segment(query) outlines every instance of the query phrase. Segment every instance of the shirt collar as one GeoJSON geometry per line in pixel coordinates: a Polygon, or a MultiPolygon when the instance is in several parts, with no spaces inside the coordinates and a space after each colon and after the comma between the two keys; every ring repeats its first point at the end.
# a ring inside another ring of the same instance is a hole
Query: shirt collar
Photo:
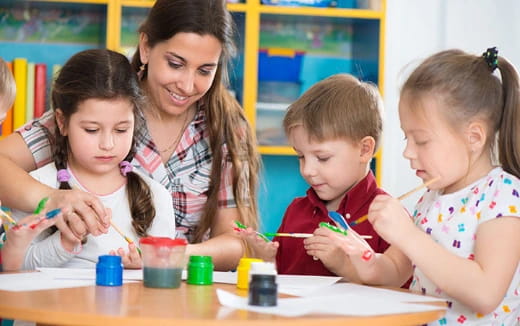
{"type": "MultiPolygon", "coordinates": [[[[347,213],[354,214],[369,201],[373,198],[372,194],[377,190],[377,182],[371,170],[366,176],[346,193],[339,205],[338,212],[343,215],[347,213]]],[[[311,187],[307,191],[307,195],[311,203],[316,209],[321,211],[327,215],[328,213],[325,204],[311,187]]]]}

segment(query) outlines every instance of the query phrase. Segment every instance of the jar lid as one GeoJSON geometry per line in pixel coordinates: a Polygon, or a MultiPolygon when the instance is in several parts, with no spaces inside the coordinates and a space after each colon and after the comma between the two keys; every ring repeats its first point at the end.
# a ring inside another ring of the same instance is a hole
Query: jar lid
{"type": "Polygon", "coordinates": [[[250,267],[251,263],[256,262],[263,262],[263,260],[258,258],[242,258],[239,260],[239,264],[238,267],[244,268],[248,269],[250,267]]]}
{"type": "Polygon", "coordinates": [[[186,246],[188,242],[184,239],[179,238],[175,239],[174,239],[167,237],[143,237],[145,238],[141,238],[139,242],[142,246],[143,244],[147,245],[151,245],[159,247],[161,246],[165,247],[186,246]]]}
{"type": "Polygon", "coordinates": [[[212,256],[205,256],[195,255],[191,255],[189,259],[190,262],[205,263],[212,263],[212,256]]]}
{"type": "Polygon", "coordinates": [[[258,274],[265,275],[276,275],[277,271],[274,263],[270,262],[252,262],[250,266],[250,275],[258,274]]]}
{"type": "Polygon", "coordinates": [[[113,266],[117,266],[121,265],[122,261],[121,256],[115,255],[100,255],[98,258],[98,262],[101,264],[113,266]]]}

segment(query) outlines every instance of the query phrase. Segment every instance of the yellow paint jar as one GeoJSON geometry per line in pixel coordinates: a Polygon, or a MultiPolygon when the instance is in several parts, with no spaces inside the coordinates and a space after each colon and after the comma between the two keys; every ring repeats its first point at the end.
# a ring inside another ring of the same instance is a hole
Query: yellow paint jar
{"type": "Polygon", "coordinates": [[[252,262],[263,262],[263,260],[262,259],[254,258],[241,258],[239,262],[239,264],[237,268],[237,288],[242,289],[246,289],[247,291],[249,284],[249,274],[250,266],[252,262]]]}

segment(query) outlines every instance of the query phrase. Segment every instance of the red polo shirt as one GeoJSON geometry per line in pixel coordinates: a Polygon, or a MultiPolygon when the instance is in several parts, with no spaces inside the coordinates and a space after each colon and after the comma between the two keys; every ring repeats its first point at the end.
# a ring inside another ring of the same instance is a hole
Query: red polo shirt
{"type": "MultiPolygon", "coordinates": [[[[305,197],[296,198],[287,209],[278,232],[313,233],[321,221],[334,223],[328,216],[328,211],[324,203],[317,195],[313,189],[309,188],[305,197]]],[[[273,241],[278,241],[280,245],[276,257],[277,270],[279,274],[319,275],[328,276],[336,275],[327,270],[321,261],[316,261],[306,253],[303,244],[303,238],[275,237],[273,241]]],[[[351,215],[350,221],[354,221],[368,213],[369,206],[377,194],[387,194],[382,189],[378,188],[373,173],[369,172],[367,176],[351,189],[342,200],[337,212],[344,216],[347,212],[351,215]]],[[[366,221],[352,227],[357,232],[362,235],[371,235],[372,239],[366,240],[375,251],[382,254],[390,245],[382,239],[375,231],[370,222],[366,221]]]]}

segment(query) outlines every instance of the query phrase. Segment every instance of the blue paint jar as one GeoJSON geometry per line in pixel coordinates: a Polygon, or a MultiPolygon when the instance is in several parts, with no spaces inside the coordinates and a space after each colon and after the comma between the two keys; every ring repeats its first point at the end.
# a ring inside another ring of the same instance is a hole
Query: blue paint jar
{"type": "Polygon", "coordinates": [[[108,255],[102,255],[98,257],[98,262],[96,265],[96,285],[105,286],[121,286],[122,284],[123,267],[122,262],[120,256],[108,255]]]}

